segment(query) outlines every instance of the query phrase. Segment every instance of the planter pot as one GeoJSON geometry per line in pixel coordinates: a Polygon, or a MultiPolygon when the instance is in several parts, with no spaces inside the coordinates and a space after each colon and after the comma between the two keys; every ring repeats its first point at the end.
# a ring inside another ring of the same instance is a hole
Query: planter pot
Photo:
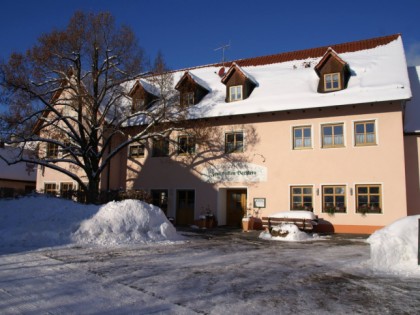
{"type": "Polygon", "coordinates": [[[248,231],[253,230],[253,224],[254,220],[251,216],[250,218],[244,218],[242,219],[242,223],[243,231],[247,232],[248,231]]]}
{"type": "Polygon", "coordinates": [[[205,223],[206,228],[213,228],[215,225],[215,221],[213,216],[206,216],[205,223]]]}

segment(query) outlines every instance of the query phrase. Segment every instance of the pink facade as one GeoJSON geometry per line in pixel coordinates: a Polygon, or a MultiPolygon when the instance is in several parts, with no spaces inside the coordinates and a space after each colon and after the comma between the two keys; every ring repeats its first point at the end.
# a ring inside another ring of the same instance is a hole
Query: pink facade
{"type": "MultiPolygon", "coordinates": [[[[213,65],[174,72],[174,86],[188,103],[190,121],[207,125],[205,139],[188,139],[188,130],[170,135],[167,152],[152,153],[156,146],[152,140],[128,148],[115,157],[101,179],[101,189],[147,190],[152,195],[153,201],[180,225],[190,225],[212,216],[219,225],[240,226],[243,216],[250,215],[259,218],[282,211],[307,209],[314,212],[320,219],[319,230],[352,233],[370,233],[406,215],[420,213],[419,153],[420,141],[416,133],[404,136],[407,104],[412,108],[417,103],[410,100],[412,96],[401,38],[396,34],[388,37],[298,52],[295,56],[284,54],[241,60],[233,63],[222,79],[218,75],[221,65],[213,65]]],[[[49,182],[59,183],[67,181],[66,177],[48,170],[38,173],[37,188],[41,189],[49,182]]],[[[134,135],[139,126],[134,124],[126,127],[127,136],[134,135]]]]}
{"type": "MultiPolygon", "coordinates": [[[[199,154],[200,145],[194,163],[184,162],[185,158],[176,154],[176,145],[171,146],[172,157],[152,157],[146,152],[144,157],[127,159],[127,188],[132,189],[159,190],[168,190],[168,215],[177,218],[177,190],[191,190],[195,192],[194,219],[198,218],[210,209],[217,217],[219,224],[227,225],[228,205],[226,194],[228,190],[241,189],[246,190],[246,208],[255,215],[254,198],[265,198],[266,207],[259,209],[258,217],[265,216],[281,211],[291,210],[291,188],[298,186],[312,187],[312,201],[314,213],[325,220],[325,225],[333,225],[335,231],[354,232],[371,232],[407,214],[401,102],[365,104],[352,106],[277,113],[272,113],[214,120],[213,124],[221,131],[216,135],[221,136],[220,143],[223,144],[224,135],[232,131],[244,131],[245,152],[225,154],[222,144],[217,152],[199,154]],[[381,213],[360,214],[356,212],[356,185],[373,184],[381,186],[381,213]],[[323,186],[344,186],[345,212],[330,214],[323,212],[323,186]],[[354,124],[361,121],[375,121],[377,144],[368,146],[356,146],[354,138],[354,124]],[[322,126],[341,123],[344,128],[344,145],[336,148],[322,148],[322,126]],[[301,149],[293,149],[293,127],[306,126],[311,127],[311,144],[309,148],[301,149]],[[232,179],[219,178],[215,181],[208,180],[206,168],[214,168],[219,171],[242,172],[241,176],[234,174],[232,179]],[[246,173],[259,172],[259,166],[264,174],[256,178],[247,178],[246,173]],[[236,177],[242,180],[234,182],[236,177]]],[[[176,142],[176,134],[171,139],[176,142]]]]}

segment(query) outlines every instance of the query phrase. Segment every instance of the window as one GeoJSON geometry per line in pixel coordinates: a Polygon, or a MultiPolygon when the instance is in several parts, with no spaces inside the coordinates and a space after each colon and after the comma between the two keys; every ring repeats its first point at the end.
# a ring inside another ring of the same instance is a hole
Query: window
{"type": "Polygon", "coordinates": [[[182,93],[181,98],[181,105],[185,106],[189,106],[194,105],[194,92],[184,92],[186,93],[182,93]]]}
{"type": "Polygon", "coordinates": [[[168,190],[151,190],[152,204],[158,207],[167,215],[168,203],[168,190]]]}
{"type": "Polygon", "coordinates": [[[194,154],[195,152],[195,138],[193,137],[188,136],[184,135],[186,136],[179,136],[178,139],[178,154],[182,155],[189,154],[194,154]]]}
{"type": "Polygon", "coordinates": [[[49,158],[54,158],[58,157],[58,153],[59,149],[57,144],[53,143],[48,143],[47,145],[47,149],[46,156],[49,158]]]}
{"type": "Polygon", "coordinates": [[[244,141],[243,132],[233,132],[229,133],[225,133],[225,153],[242,152],[244,151],[244,145],[243,147],[244,141]]]}
{"type": "Polygon", "coordinates": [[[333,73],[329,74],[325,74],[324,77],[324,85],[325,91],[332,91],[341,89],[341,85],[340,74],[338,73],[333,73]]]}
{"type": "Polygon", "coordinates": [[[57,193],[57,185],[54,183],[45,183],[44,186],[44,193],[47,194],[56,195],[57,193]]]}
{"type": "Polygon", "coordinates": [[[381,198],[381,185],[356,185],[356,200],[357,204],[356,212],[364,214],[369,213],[382,213],[381,198]]]}
{"type": "Polygon", "coordinates": [[[358,146],[371,145],[375,145],[376,143],[375,122],[376,121],[366,121],[362,122],[356,122],[355,125],[355,145],[358,146]]]}
{"type": "Polygon", "coordinates": [[[129,148],[129,157],[134,157],[132,158],[139,157],[144,157],[145,149],[145,145],[143,144],[137,144],[135,145],[130,145],[129,148]]]}
{"type": "Polygon", "coordinates": [[[144,105],[145,103],[143,98],[140,98],[136,97],[134,98],[133,99],[133,107],[132,105],[133,112],[138,112],[136,111],[142,110],[144,109],[144,105]]]}
{"type": "Polygon", "coordinates": [[[291,189],[291,210],[302,210],[313,211],[313,197],[312,190],[313,190],[312,186],[292,186],[291,189]]]}
{"type": "Polygon", "coordinates": [[[167,138],[159,138],[153,140],[153,145],[152,156],[155,157],[167,157],[169,154],[169,139],[167,138]]]}
{"type": "Polygon", "coordinates": [[[229,99],[231,102],[234,101],[242,100],[243,99],[242,86],[243,85],[240,85],[236,86],[231,86],[229,89],[229,99]]]}
{"type": "Polygon", "coordinates": [[[310,126],[306,126],[304,127],[294,127],[293,130],[293,148],[296,149],[301,149],[310,148],[312,147],[311,138],[311,128],[310,126]]]}
{"type": "Polygon", "coordinates": [[[343,147],[344,145],[344,137],[343,130],[344,132],[343,124],[333,124],[329,125],[326,125],[322,126],[322,147],[324,148],[339,147],[343,147]]]}
{"type": "Polygon", "coordinates": [[[346,213],[346,186],[323,186],[323,198],[322,211],[328,213],[346,213]]]}
{"type": "Polygon", "coordinates": [[[73,190],[73,183],[69,182],[64,182],[60,184],[60,196],[67,199],[71,199],[72,198],[73,190]]]}
{"type": "Polygon", "coordinates": [[[62,153],[62,157],[71,158],[71,154],[77,155],[81,156],[80,151],[77,145],[75,145],[69,138],[68,140],[64,140],[63,145],[63,147],[58,150],[62,153]]]}

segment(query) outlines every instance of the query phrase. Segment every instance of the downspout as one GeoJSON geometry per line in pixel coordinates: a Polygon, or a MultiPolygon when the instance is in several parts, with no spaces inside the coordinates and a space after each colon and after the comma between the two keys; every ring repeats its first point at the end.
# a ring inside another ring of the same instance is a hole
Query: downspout
{"type": "MultiPolygon", "coordinates": [[[[107,184],[106,182],[107,187],[106,190],[109,191],[110,191],[110,171],[112,159],[111,159],[108,164],[107,171],[107,184]]],[[[111,151],[111,145],[112,141],[110,141],[108,149],[108,155],[110,155],[111,151]]]]}

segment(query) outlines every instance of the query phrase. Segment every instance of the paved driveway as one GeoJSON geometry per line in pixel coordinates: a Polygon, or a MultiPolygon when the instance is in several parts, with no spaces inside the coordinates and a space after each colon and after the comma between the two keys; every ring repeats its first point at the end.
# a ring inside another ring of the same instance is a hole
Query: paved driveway
{"type": "Polygon", "coordinates": [[[258,232],[244,233],[238,230],[216,229],[211,231],[199,232],[192,230],[181,231],[186,237],[186,241],[174,244],[105,248],[90,248],[74,247],[58,248],[0,256],[0,314],[40,313],[59,314],[67,313],[102,314],[257,314],[269,312],[284,314],[414,314],[420,309],[420,279],[399,278],[375,273],[368,267],[369,247],[361,236],[334,236],[318,241],[299,243],[267,241],[258,238],[258,232]]]}

